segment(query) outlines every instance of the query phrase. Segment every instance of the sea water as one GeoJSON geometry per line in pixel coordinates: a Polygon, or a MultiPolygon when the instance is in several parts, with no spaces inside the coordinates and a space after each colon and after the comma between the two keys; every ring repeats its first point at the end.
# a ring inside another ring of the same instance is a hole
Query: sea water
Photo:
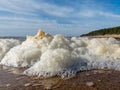
{"type": "Polygon", "coordinates": [[[3,65],[15,67],[29,67],[22,73],[31,76],[50,77],[55,76],[57,75],[62,77],[62,78],[66,77],[70,77],[74,75],[79,71],[94,69],[109,69],[120,70],[120,41],[115,39],[116,38],[98,38],[80,37],[76,37],[66,38],[65,36],[59,34],[52,36],[50,35],[43,37],[39,39],[25,39],[27,40],[21,42],[21,40],[15,39],[0,39],[0,64],[3,65]]]}

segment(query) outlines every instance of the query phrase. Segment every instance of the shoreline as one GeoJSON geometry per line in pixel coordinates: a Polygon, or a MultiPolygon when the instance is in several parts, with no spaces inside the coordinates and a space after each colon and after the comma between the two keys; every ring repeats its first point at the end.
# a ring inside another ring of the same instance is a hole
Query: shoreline
{"type": "Polygon", "coordinates": [[[111,35],[107,34],[108,35],[103,35],[91,36],[84,36],[82,37],[86,37],[97,38],[113,38],[120,39],[120,34],[118,35],[113,35],[115,34],[111,35]]]}
{"type": "Polygon", "coordinates": [[[19,75],[11,73],[5,70],[0,70],[0,90],[52,90],[50,89],[55,90],[120,90],[120,85],[119,87],[120,81],[120,71],[110,70],[97,70],[83,71],[76,74],[76,76],[69,79],[61,79],[61,77],[55,76],[57,77],[46,78],[42,78],[42,79],[35,77],[31,77],[23,75],[19,75]]]}

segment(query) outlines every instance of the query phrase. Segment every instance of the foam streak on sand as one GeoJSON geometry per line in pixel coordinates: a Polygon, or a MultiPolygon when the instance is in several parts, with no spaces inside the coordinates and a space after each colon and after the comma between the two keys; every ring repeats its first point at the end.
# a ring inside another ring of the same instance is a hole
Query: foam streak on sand
{"type": "Polygon", "coordinates": [[[75,73],[81,70],[96,69],[111,69],[120,70],[120,41],[117,40],[113,38],[85,38],[77,37],[67,38],[62,35],[57,34],[59,35],[52,36],[43,32],[44,31],[39,31],[37,35],[33,37],[32,36],[28,36],[26,40],[21,44],[15,47],[11,48],[9,52],[7,53],[6,54],[4,58],[2,59],[1,64],[9,66],[18,67],[29,67],[28,69],[24,71],[24,75],[25,74],[32,76],[36,76],[50,77],[52,76],[59,75],[62,77],[69,77],[75,75],[75,73]]]}

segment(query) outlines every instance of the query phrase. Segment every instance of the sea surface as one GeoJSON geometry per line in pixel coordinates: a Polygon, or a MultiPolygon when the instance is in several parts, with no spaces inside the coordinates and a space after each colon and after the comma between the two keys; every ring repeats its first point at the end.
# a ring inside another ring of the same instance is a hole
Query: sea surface
{"type": "Polygon", "coordinates": [[[13,36],[9,36],[5,37],[0,37],[0,39],[16,39],[22,41],[23,41],[27,38],[25,37],[18,37],[20,36],[16,37],[18,36],[14,37],[15,36],[11,37],[13,36]]]}

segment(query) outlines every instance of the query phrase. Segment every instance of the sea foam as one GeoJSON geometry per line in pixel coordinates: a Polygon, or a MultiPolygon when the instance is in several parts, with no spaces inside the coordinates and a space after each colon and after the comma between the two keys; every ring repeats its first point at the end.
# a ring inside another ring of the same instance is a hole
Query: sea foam
{"type": "Polygon", "coordinates": [[[19,42],[21,41],[19,41],[15,39],[0,39],[0,62],[1,60],[10,49],[15,46],[21,43],[19,42]]]}
{"type": "Polygon", "coordinates": [[[21,44],[10,49],[3,59],[2,58],[1,64],[9,66],[18,67],[27,67],[29,68],[24,71],[24,74],[31,76],[36,76],[49,77],[58,75],[59,76],[64,77],[68,77],[72,76],[76,74],[76,72],[85,70],[96,69],[109,69],[120,70],[120,41],[117,40],[113,38],[95,38],[75,37],[67,38],[64,36],[59,34],[52,36],[43,32],[44,31],[39,31],[37,35],[33,37],[34,36],[28,36],[26,40],[21,44]]]}

